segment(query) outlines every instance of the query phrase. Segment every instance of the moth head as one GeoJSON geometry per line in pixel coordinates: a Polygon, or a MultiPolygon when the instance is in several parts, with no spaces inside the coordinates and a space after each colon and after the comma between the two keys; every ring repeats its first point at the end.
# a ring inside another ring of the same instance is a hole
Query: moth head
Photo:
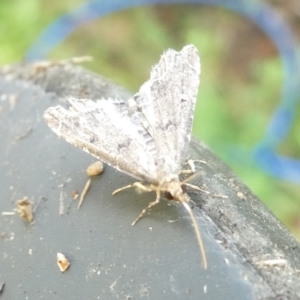
{"type": "Polygon", "coordinates": [[[170,200],[181,201],[185,201],[186,195],[186,185],[184,184],[180,184],[176,189],[172,189],[165,191],[164,195],[166,199],[170,200]]]}

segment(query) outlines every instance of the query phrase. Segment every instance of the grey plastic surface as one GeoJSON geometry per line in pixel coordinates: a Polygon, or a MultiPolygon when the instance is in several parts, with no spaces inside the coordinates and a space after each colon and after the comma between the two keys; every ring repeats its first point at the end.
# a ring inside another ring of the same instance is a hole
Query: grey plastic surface
{"type": "Polygon", "coordinates": [[[15,202],[26,196],[37,205],[33,223],[29,224],[17,215],[8,216],[0,215],[0,284],[5,283],[0,299],[7,299],[260,299],[300,299],[299,262],[299,244],[265,207],[205,145],[194,140],[191,145],[190,157],[205,160],[208,164],[198,164],[197,168],[202,174],[192,182],[212,192],[227,195],[228,199],[213,198],[200,192],[190,191],[194,211],[202,233],[208,259],[208,271],[203,270],[197,243],[192,225],[184,208],[171,202],[163,201],[132,228],[131,223],[154,196],[150,193],[137,194],[135,190],[128,190],[115,196],[110,195],[115,189],[136,181],[106,165],[103,174],[92,180],[92,185],[80,210],[71,195],[74,190],[81,192],[87,180],[85,170],[95,159],[58,138],[47,126],[42,117],[44,110],[50,106],[63,103],[66,95],[96,99],[102,97],[120,97],[128,99],[129,93],[100,77],[77,66],[65,65],[53,65],[39,70],[36,66],[24,65],[3,70],[0,74],[0,162],[1,166],[0,179],[1,192],[0,213],[15,211],[15,202]],[[61,273],[56,264],[56,252],[61,252],[70,260],[71,266],[65,273],[61,273]],[[285,263],[280,265],[270,265],[270,260],[286,259],[285,263]]]}

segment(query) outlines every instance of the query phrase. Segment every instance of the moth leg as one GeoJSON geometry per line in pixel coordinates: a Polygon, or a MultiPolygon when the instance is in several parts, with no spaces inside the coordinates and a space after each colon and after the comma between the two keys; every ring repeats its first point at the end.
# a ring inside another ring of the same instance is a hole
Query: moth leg
{"type": "Polygon", "coordinates": [[[130,185],[125,186],[116,190],[111,194],[114,195],[119,192],[124,190],[127,189],[131,188],[136,187],[142,190],[150,192],[153,190],[149,187],[144,185],[140,182],[136,182],[130,185]]]}
{"type": "Polygon", "coordinates": [[[187,186],[193,189],[200,191],[204,193],[212,196],[213,197],[222,198],[226,198],[224,199],[228,198],[228,196],[216,194],[209,192],[203,189],[201,189],[197,186],[187,183],[183,183],[187,186]]]}
{"type": "Polygon", "coordinates": [[[184,174],[191,174],[196,172],[195,165],[194,163],[196,162],[200,162],[201,163],[206,164],[206,162],[202,160],[194,160],[190,159],[184,164],[186,165],[187,163],[190,167],[190,169],[188,170],[183,170],[179,173],[184,174]]]}
{"type": "Polygon", "coordinates": [[[153,207],[159,203],[160,201],[160,191],[157,190],[156,193],[156,200],[152,202],[150,202],[148,206],[144,209],[142,211],[135,221],[132,223],[132,227],[133,226],[143,217],[147,210],[153,207]]]}

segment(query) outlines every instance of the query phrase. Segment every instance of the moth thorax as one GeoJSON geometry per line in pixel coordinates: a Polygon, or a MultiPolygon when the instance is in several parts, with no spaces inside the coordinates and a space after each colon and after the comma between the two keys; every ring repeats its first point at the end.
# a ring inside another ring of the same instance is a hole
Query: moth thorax
{"type": "Polygon", "coordinates": [[[179,175],[169,175],[165,177],[163,181],[161,181],[161,186],[164,190],[165,198],[169,200],[182,201],[185,197],[186,190],[186,186],[185,185],[180,183],[178,176],[179,175]]]}

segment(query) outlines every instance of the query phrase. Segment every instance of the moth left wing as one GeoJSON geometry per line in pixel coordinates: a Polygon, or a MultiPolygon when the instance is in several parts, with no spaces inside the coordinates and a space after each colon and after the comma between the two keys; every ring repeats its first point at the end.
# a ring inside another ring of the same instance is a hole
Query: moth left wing
{"type": "Polygon", "coordinates": [[[48,108],[44,114],[44,117],[50,128],[59,136],[63,138],[71,144],[96,157],[102,161],[129,175],[141,180],[153,183],[157,183],[156,177],[156,167],[154,163],[155,150],[152,146],[152,137],[139,124],[134,122],[134,118],[129,116],[127,104],[123,100],[113,99],[93,101],[88,99],[77,99],[70,97],[68,100],[72,106],[67,110],[60,106],[52,107],[48,108]]]}

